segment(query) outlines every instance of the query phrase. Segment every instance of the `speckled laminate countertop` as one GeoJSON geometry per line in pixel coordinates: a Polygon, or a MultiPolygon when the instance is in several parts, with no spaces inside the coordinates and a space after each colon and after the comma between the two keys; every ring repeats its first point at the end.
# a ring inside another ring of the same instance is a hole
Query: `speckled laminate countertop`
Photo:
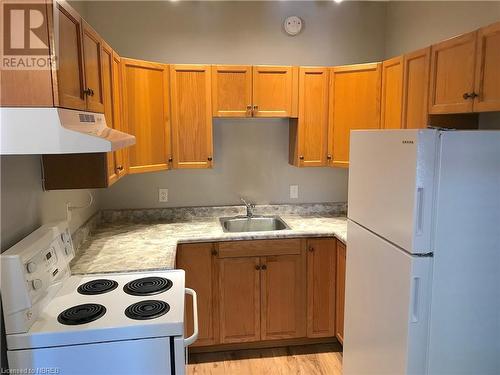
{"type": "Polygon", "coordinates": [[[224,233],[219,222],[219,217],[193,217],[165,222],[132,222],[114,221],[101,223],[93,232],[90,238],[80,246],[71,264],[72,274],[79,274],[140,271],[149,270],[170,269],[175,267],[176,248],[178,243],[227,241],[232,240],[269,239],[301,237],[327,237],[334,236],[345,243],[347,234],[347,221],[345,217],[331,216],[323,214],[319,215],[310,214],[306,215],[282,214],[281,218],[290,226],[291,230],[235,233],[224,233]]]}

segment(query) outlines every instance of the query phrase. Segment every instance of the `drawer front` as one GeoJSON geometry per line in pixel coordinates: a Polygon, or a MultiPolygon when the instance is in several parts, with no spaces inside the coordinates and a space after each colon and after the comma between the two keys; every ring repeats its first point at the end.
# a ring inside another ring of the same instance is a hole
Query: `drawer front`
{"type": "Polygon", "coordinates": [[[262,240],[240,241],[234,241],[222,242],[218,244],[219,248],[218,255],[219,258],[230,258],[234,257],[257,256],[286,255],[295,255],[301,253],[302,241],[301,239],[280,239],[278,240],[262,240]]]}

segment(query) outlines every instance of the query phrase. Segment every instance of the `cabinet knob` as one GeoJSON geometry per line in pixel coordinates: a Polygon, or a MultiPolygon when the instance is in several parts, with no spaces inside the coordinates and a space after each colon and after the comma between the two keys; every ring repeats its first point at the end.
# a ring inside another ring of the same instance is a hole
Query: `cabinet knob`
{"type": "Polygon", "coordinates": [[[120,165],[119,166],[118,165],[116,169],[118,170],[116,171],[121,171],[125,168],[124,167],[120,165]]]}
{"type": "Polygon", "coordinates": [[[254,111],[258,111],[258,105],[254,105],[253,108],[254,111]]]}
{"type": "Polygon", "coordinates": [[[246,106],[246,108],[249,112],[252,108],[252,104],[251,106],[250,104],[246,106]]]}
{"type": "Polygon", "coordinates": [[[332,155],[328,154],[327,156],[327,160],[331,160],[332,159],[332,155]]]}
{"type": "Polygon", "coordinates": [[[300,160],[304,160],[304,156],[302,155],[300,155],[299,158],[300,160]]]}
{"type": "Polygon", "coordinates": [[[463,95],[463,99],[467,100],[468,99],[473,99],[477,97],[478,96],[480,96],[474,92],[470,93],[464,93],[463,95]]]}
{"type": "Polygon", "coordinates": [[[212,161],[213,160],[211,156],[210,155],[207,159],[208,161],[212,161]]]}
{"type": "Polygon", "coordinates": [[[261,266],[260,268],[260,265],[256,265],[255,268],[256,270],[260,270],[261,266]]]}
{"type": "Polygon", "coordinates": [[[262,271],[263,270],[266,270],[267,268],[267,264],[266,266],[265,264],[261,266],[262,271]]]}
{"type": "Polygon", "coordinates": [[[309,247],[309,251],[312,252],[314,252],[314,247],[310,246],[312,247],[309,247]]]}
{"type": "Polygon", "coordinates": [[[88,89],[83,90],[83,94],[89,96],[93,96],[94,93],[92,89],[90,88],[86,88],[88,89]]]}
{"type": "Polygon", "coordinates": [[[173,158],[171,157],[169,157],[168,160],[169,163],[172,163],[173,162],[173,158]]]}
{"type": "Polygon", "coordinates": [[[218,254],[217,250],[213,249],[211,252],[212,255],[215,256],[218,254]]]}

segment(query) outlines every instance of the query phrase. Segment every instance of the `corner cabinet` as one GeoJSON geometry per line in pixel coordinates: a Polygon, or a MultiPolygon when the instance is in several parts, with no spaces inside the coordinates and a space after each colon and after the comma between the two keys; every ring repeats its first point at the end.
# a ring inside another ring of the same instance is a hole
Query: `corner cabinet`
{"type": "Polygon", "coordinates": [[[380,129],[380,123],[381,68],[381,63],[364,64],[335,67],[331,69],[330,102],[330,123],[329,152],[333,157],[331,165],[335,167],[348,167],[349,161],[349,139],[351,130],[364,129],[380,129]]]}
{"type": "Polygon", "coordinates": [[[170,65],[170,77],[171,81],[170,88],[171,99],[173,164],[174,168],[211,168],[213,164],[212,106],[211,97],[211,65],[170,65]]]}
{"type": "Polygon", "coordinates": [[[326,67],[299,67],[299,94],[298,98],[299,104],[298,119],[290,119],[289,130],[289,163],[298,167],[317,166],[326,166],[331,159],[331,155],[328,154],[328,128],[329,84],[329,69],[326,67]]]}
{"type": "Polygon", "coordinates": [[[402,122],[402,98],[403,76],[403,57],[401,56],[387,60],[382,63],[382,82],[381,105],[381,128],[388,129],[400,129],[402,122]]]}
{"type": "Polygon", "coordinates": [[[121,58],[123,101],[123,123],[128,132],[136,137],[136,144],[128,149],[130,174],[156,171],[169,169],[172,155],[171,149],[169,93],[169,80],[168,65],[164,64],[126,58],[121,58]]]}

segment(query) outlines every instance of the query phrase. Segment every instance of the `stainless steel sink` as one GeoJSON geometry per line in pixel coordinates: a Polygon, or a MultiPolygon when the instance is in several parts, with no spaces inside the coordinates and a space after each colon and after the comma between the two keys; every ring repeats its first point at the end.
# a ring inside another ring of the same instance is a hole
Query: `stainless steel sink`
{"type": "Polygon", "coordinates": [[[243,216],[238,216],[234,217],[224,217],[219,219],[224,232],[242,232],[265,231],[269,231],[291,229],[279,216],[255,216],[251,217],[243,216]]]}

